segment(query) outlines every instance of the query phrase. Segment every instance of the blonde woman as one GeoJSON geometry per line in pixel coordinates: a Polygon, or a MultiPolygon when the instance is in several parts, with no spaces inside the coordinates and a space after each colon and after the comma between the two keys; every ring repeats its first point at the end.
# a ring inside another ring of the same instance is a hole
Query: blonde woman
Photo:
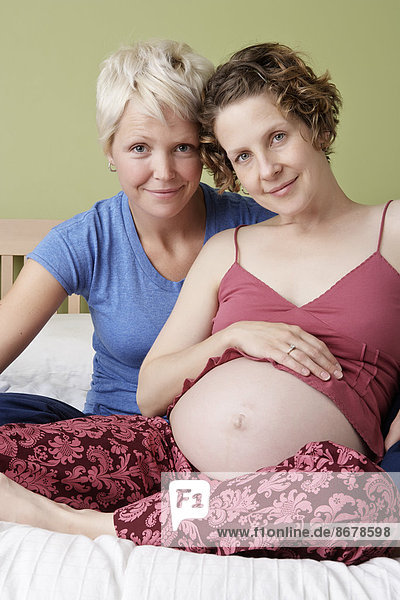
{"type": "MultiPolygon", "coordinates": [[[[102,65],[97,86],[97,122],[100,140],[113,177],[118,178],[121,190],[113,197],[96,203],[91,209],[68,220],[52,230],[31,254],[16,283],[0,306],[0,370],[4,369],[29,343],[56,310],[68,294],[77,293],[87,300],[94,326],[93,346],[95,351],[92,380],[84,411],[90,414],[134,414],[139,412],[136,401],[137,378],[142,361],[172,309],[190,267],[205,241],[217,232],[241,223],[257,222],[271,216],[270,212],[238,194],[227,193],[220,196],[208,185],[200,183],[202,164],[199,153],[198,118],[202,91],[213,70],[212,63],[185,44],[165,39],[137,43],[114,52],[102,65]]],[[[55,400],[34,396],[2,394],[0,398],[0,422],[45,422],[81,416],[82,412],[55,400]]]]}

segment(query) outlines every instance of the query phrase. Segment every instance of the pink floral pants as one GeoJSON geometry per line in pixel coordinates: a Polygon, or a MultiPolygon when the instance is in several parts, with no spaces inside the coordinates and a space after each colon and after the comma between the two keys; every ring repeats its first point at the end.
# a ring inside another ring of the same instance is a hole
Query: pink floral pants
{"type": "MultiPolygon", "coordinates": [[[[139,544],[161,545],[161,528],[166,522],[162,508],[163,493],[160,489],[161,472],[191,473],[193,468],[175,444],[169,424],[161,417],[124,416],[114,415],[80,418],[48,424],[11,424],[0,427],[0,471],[30,490],[78,509],[87,508],[113,513],[117,535],[139,544]]],[[[362,454],[331,442],[312,442],[278,465],[228,481],[210,481],[211,493],[208,518],[195,524],[182,521],[178,532],[167,531],[169,543],[194,552],[210,552],[225,554],[240,552],[244,555],[259,556],[328,559],[357,564],[370,558],[387,554],[390,549],[381,547],[328,547],[270,548],[253,542],[244,548],[234,543],[220,544],[217,540],[214,547],[206,547],[222,522],[229,523],[233,515],[241,518],[243,523],[260,524],[293,523],[305,516],[307,521],[320,517],[324,522],[343,521],[343,514],[353,522],[398,522],[400,513],[400,501],[397,489],[381,469],[362,454]],[[373,477],[367,492],[367,502],[355,501],[348,472],[367,472],[373,477]],[[301,473],[317,471],[327,475],[319,491],[305,489],[301,473]],[[329,476],[330,472],[343,473],[339,490],[336,478],[334,491],[329,476]],[[266,480],[266,473],[277,473],[276,478],[266,480]],[[179,542],[174,544],[174,538],[179,532],[179,542]]]]}

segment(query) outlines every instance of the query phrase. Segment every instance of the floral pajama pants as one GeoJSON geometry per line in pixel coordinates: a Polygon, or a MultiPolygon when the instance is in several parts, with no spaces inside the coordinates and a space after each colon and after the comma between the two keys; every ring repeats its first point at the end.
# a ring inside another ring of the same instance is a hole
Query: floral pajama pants
{"type": "MultiPolygon", "coordinates": [[[[160,486],[162,472],[190,473],[194,470],[175,443],[169,424],[159,417],[113,415],[79,418],[47,424],[11,424],[0,427],[0,471],[30,490],[77,509],[87,508],[114,513],[114,524],[118,536],[142,544],[161,545],[161,527],[167,522],[163,510],[165,495],[160,486]]],[[[344,561],[348,564],[357,564],[370,558],[387,554],[391,550],[381,547],[268,547],[253,541],[243,548],[232,540],[228,544],[216,542],[213,547],[206,547],[222,523],[228,524],[235,518],[245,525],[288,524],[304,520],[319,519],[323,522],[398,522],[400,513],[400,502],[397,488],[376,464],[360,453],[332,442],[311,442],[278,465],[223,482],[209,479],[211,492],[208,517],[195,523],[183,521],[176,533],[166,526],[168,543],[194,552],[213,552],[219,554],[241,553],[248,556],[303,557],[344,561]],[[365,493],[366,501],[355,501],[352,492],[357,486],[348,473],[368,473],[372,478],[365,493]],[[304,480],[305,474],[316,471],[322,476],[318,489],[309,489],[304,480]],[[330,476],[330,472],[343,473],[339,480],[330,476]],[[179,533],[179,542],[174,544],[174,539],[179,533]]]]}

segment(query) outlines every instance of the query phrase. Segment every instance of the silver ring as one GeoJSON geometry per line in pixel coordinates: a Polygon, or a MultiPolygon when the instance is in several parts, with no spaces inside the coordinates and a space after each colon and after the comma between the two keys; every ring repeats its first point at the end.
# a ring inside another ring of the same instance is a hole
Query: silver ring
{"type": "Polygon", "coordinates": [[[292,351],[296,349],[296,346],[293,344],[292,343],[287,351],[288,356],[292,351]]]}

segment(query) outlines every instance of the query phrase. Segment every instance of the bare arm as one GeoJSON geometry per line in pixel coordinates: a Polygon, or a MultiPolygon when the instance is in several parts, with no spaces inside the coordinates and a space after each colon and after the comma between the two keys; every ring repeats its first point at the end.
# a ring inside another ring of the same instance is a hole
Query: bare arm
{"type": "Polygon", "coordinates": [[[25,348],[38,333],[67,296],[66,292],[56,279],[43,267],[34,260],[28,260],[11,289],[0,303],[0,372],[4,370],[25,348]]]}
{"type": "MultiPolygon", "coordinates": [[[[380,251],[385,258],[394,268],[400,274],[400,246],[399,242],[400,236],[400,200],[395,200],[390,204],[385,221],[381,246],[380,251]]],[[[400,411],[393,420],[388,433],[385,439],[385,450],[387,451],[394,444],[400,440],[400,411]]]]}
{"type": "Polygon", "coordinates": [[[185,378],[194,377],[199,374],[210,356],[221,354],[228,345],[223,331],[211,336],[211,324],[217,308],[217,297],[219,282],[224,271],[232,261],[232,248],[222,242],[227,235],[214,238],[204,247],[190,270],[174,308],[171,314],[145,359],[140,370],[137,394],[137,401],[142,413],[147,416],[164,415],[168,405],[181,390],[185,378]],[[217,255],[219,249],[219,260],[214,260],[217,255]]]}
{"type": "Polygon", "coordinates": [[[137,398],[140,409],[145,416],[164,415],[169,404],[181,391],[184,379],[196,377],[203,369],[209,357],[220,356],[228,347],[235,347],[247,354],[259,358],[271,358],[305,376],[312,373],[326,381],[335,371],[341,377],[341,368],[324,343],[295,325],[254,321],[238,321],[211,336],[212,321],[217,309],[217,295],[221,278],[232,263],[233,237],[232,231],[225,231],[211,239],[203,249],[190,270],[174,309],[144,361],[140,370],[137,398]],[[295,358],[287,351],[293,343],[297,349],[295,358]]]}
{"type": "Polygon", "coordinates": [[[400,440],[400,411],[396,416],[391,425],[388,433],[385,439],[385,450],[388,451],[390,447],[400,440]]]}

